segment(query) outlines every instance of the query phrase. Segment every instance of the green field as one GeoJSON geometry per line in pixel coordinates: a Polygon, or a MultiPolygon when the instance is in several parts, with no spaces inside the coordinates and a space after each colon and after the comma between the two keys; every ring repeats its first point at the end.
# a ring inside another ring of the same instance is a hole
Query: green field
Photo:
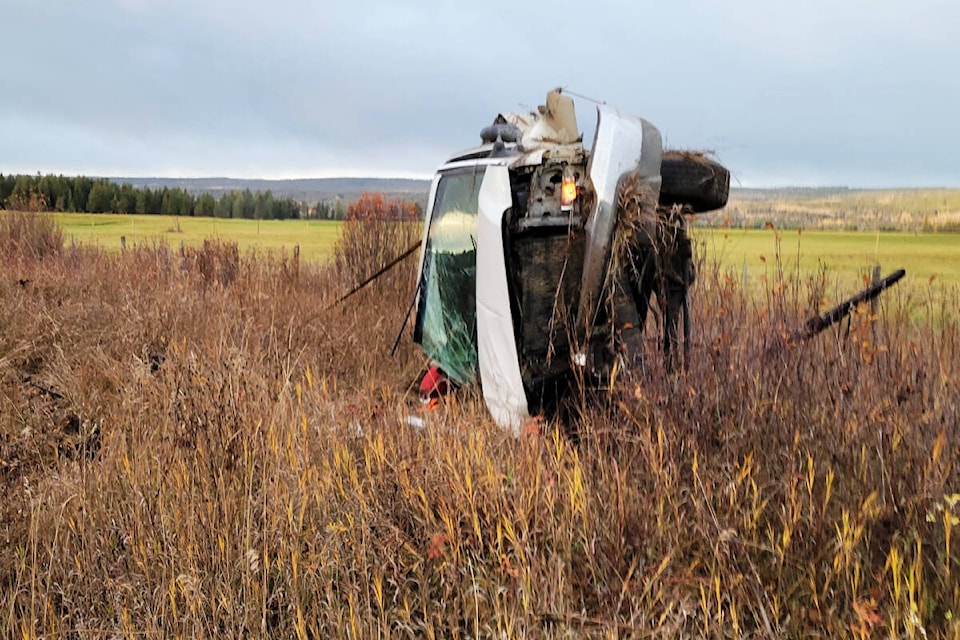
{"type": "Polygon", "coordinates": [[[798,273],[802,278],[817,274],[823,269],[829,282],[837,281],[843,289],[843,281],[855,285],[872,271],[873,266],[879,264],[884,275],[900,268],[906,269],[910,281],[924,284],[931,283],[952,286],[960,285],[960,234],[919,234],[899,232],[807,231],[787,230],[775,234],[773,230],[695,229],[694,236],[708,268],[718,263],[722,270],[743,274],[744,268],[751,279],[776,274],[778,249],[785,277],[798,273]]]}
{"type": "MultiPolygon", "coordinates": [[[[706,268],[715,267],[741,277],[745,268],[750,281],[757,282],[776,273],[778,244],[783,271],[788,276],[798,273],[803,278],[825,271],[828,284],[836,283],[841,291],[854,289],[877,263],[885,274],[902,267],[907,270],[909,283],[960,286],[960,234],[920,234],[904,232],[788,231],[695,228],[693,234],[706,268]]],[[[92,214],[56,214],[66,241],[97,245],[111,251],[119,251],[122,237],[129,243],[162,241],[172,245],[197,245],[207,238],[218,238],[237,242],[241,250],[277,250],[299,246],[301,259],[321,262],[328,259],[340,233],[340,223],[335,221],[293,220],[249,220],[138,215],[92,214]]]]}
{"type": "Polygon", "coordinates": [[[328,258],[340,234],[340,222],[313,220],[259,220],[180,217],[147,215],[56,213],[55,217],[63,229],[65,242],[97,245],[109,251],[120,251],[122,237],[130,246],[137,243],[161,241],[175,247],[182,243],[186,245],[199,245],[207,238],[217,238],[236,242],[241,250],[255,249],[260,251],[285,249],[292,250],[294,246],[299,246],[301,259],[312,261],[322,261],[328,258]]]}

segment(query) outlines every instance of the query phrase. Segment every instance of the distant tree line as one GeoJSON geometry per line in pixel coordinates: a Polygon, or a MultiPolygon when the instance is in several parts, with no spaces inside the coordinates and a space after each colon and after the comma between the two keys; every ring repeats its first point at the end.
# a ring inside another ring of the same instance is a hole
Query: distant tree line
{"type": "Polygon", "coordinates": [[[338,198],[317,201],[316,207],[311,209],[309,213],[311,217],[323,220],[344,220],[348,210],[348,205],[343,198],[337,197],[338,198]]]}
{"type": "Polygon", "coordinates": [[[275,199],[270,191],[253,193],[249,190],[229,192],[216,197],[210,194],[193,195],[183,189],[166,187],[155,189],[135,187],[128,183],[119,184],[104,178],[72,177],[49,175],[0,175],[0,209],[94,213],[150,214],[231,218],[283,219],[300,217],[307,212],[306,206],[291,198],[275,199]]]}

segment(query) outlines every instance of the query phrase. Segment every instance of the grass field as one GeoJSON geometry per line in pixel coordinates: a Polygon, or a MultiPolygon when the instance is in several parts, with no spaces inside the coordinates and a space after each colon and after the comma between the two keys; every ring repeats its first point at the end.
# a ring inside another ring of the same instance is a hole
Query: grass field
{"type": "MultiPolygon", "coordinates": [[[[876,263],[880,264],[884,275],[902,267],[907,270],[906,284],[926,291],[930,286],[936,290],[960,286],[960,234],[936,233],[817,231],[695,228],[694,234],[704,265],[742,278],[745,270],[753,289],[761,289],[776,273],[778,244],[783,271],[787,274],[807,279],[822,276],[830,293],[843,298],[857,291],[876,263]]],[[[299,245],[301,261],[322,262],[329,261],[334,245],[341,234],[341,223],[332,221],[267,221],[157,216],[98,214],[55,214],[64,231],[65,241],[96,245],[110,252],[119,251],[124,236],[128,244],[161,241],[175,248],[181,244],[198,247],[207,237],[236,242],[241,250],[278,251],[299,245]]]]}
{"type": "Polygon", "coordinates": [[[291,252],[294,246],[299,246],[301,260],[327,261],[340,234],[340,223],[332,221],[306,220],[252,220],[182,217],[148,215],[90,214],[58,213],[54,216],[63,229],[65,241],[96,245],[112,252],[120,250],[122,237],[131,246],[137,243],[161,241],[175,249],[182,243],[188,246],[201,245],[204,239],[220,239],[236,242],[242,252],[252,249],[263,251],[284,249],[291,252]]]}
{"type": "MultiPolygon", "coordinates": [[[[874,264],[895,268],[906,267],[917,280],[938,279],[952,285],[960,282],[960,234],[933,233],[784,230],[776,233],[771,230],[694,228],[693,234],[706,261],[717,262],[727,269],[741,269],[745,262],[751,272],[763,273],[774,266],[779,244],[784,269],[808,274],[823,269],[850,275],[861,275],[869,272],[874,264]]],[[[54,214],[64,231],[65,240],[99,246],[109,251],[120,250],[122,236],[129,243],[163,241],[175,248],[180,242],[197,247],[204,239],[213,238],[237,242],[240,249],[278,250],[299,245],[301,260],[324,262],[328,260],[341,231],[341,222],[309,220],[266,221],[141,215],[97,214],[54,214]]]]}
{"type": "Polygon", "coordinates": [[[749,276],[773,275],[776,271],[778,251],[783,271],[788,274],[809,277],[825,271],[828,281],[846,282],[854,286],[871,273],[873,265],[879,264],[885,274],[900,268],[906,269],[911,282],[925,287],[930,283],[942,284],[951,287],[960,285],[960,233],[919,234],[899,232],[811,231],[788,230],[777,232],[770,230],[711,229],[696,228],[693,235],[706,262],[719,264],[722,269],[742,274],[745,265],[749,276]]]}

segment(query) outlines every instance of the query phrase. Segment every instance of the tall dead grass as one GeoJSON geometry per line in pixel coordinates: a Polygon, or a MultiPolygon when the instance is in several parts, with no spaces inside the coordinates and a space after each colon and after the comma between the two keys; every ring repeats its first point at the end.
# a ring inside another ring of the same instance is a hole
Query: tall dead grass
{"type": "Polygon", "coordinates": [[[55,255],[63,249],[63,233],[51,214],[41,212],[8,211],[0,213],[0,251],[7,255],[7,259],[25,257],[38,259],[48,255],[55,255]]]}
{"type": "Polygon", "coordinates": [[[575,445],[553,423],[531,422],[517,440],[496,428],[469,391],[427,415],[428,429],[413,430],[404,417],[418,406],[407,397],[423,361],[406,339],[395,359],[385,356],[412,294],[413,259],[336,308],[328,304],[352,284],[331,268],[294,264],[288,256],[239,255],[231,244],[208,244],[193,254],[144,245],[114,256],[76,247],[32,262],[0,260],[0,480],[6,497],[0,508],[0,631],[6,637],[541,637],[744,636],[915,637],[957,635],[958,586],[958,379],[960,328],[949,316],[938,330],[910,322],[894,291],[875,317],[859,313],[848,325],[803,345],[789,344],[789,330],[820,302],[816,284],[773,279],[768,299],[749,299],[732,276],[705,267],[697,284],[694,356],[683,374],[669,376],[651,353],[645,369],[621,373],[616,388],[584,408],[575,445]]]}

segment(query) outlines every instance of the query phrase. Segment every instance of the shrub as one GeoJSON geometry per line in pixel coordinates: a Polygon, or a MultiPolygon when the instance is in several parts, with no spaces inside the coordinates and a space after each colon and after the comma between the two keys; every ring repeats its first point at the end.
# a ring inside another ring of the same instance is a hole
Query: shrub
{"type": "MultiPolygon", "coordinates": [[[[356,286],[385,266],[421,239],[421,226],[418,221],[414,204],[397,201],[385,201],[382,195],[365,193],[358,202],[350,206],[343,226],[341,238],[334,250],[334,265],[340,281],[344,287],[356,286]]],[[[401,277],[408,283],[413,277],[408,266],[401,277]]]]}
{"type": "Polygon", "coordinates": [[[0,246],[6,256],[15,256],[41,259],[49,255],[59,254],[63,248],[63,234],[62,229],[52,215],[38,212],[22,212],[8,211],[0,215],[0,246]]]}
{"type": "Polygon", "coordinates": [[[228,286],[234,282],[238,275],[240,267],[240,255],[237,243],[219,240],[204,240],[202,247],[183,247],[181,250],[182,266],[185,271],[199,273],[203,284],[218,284],[224,287],[228,286]]]}

